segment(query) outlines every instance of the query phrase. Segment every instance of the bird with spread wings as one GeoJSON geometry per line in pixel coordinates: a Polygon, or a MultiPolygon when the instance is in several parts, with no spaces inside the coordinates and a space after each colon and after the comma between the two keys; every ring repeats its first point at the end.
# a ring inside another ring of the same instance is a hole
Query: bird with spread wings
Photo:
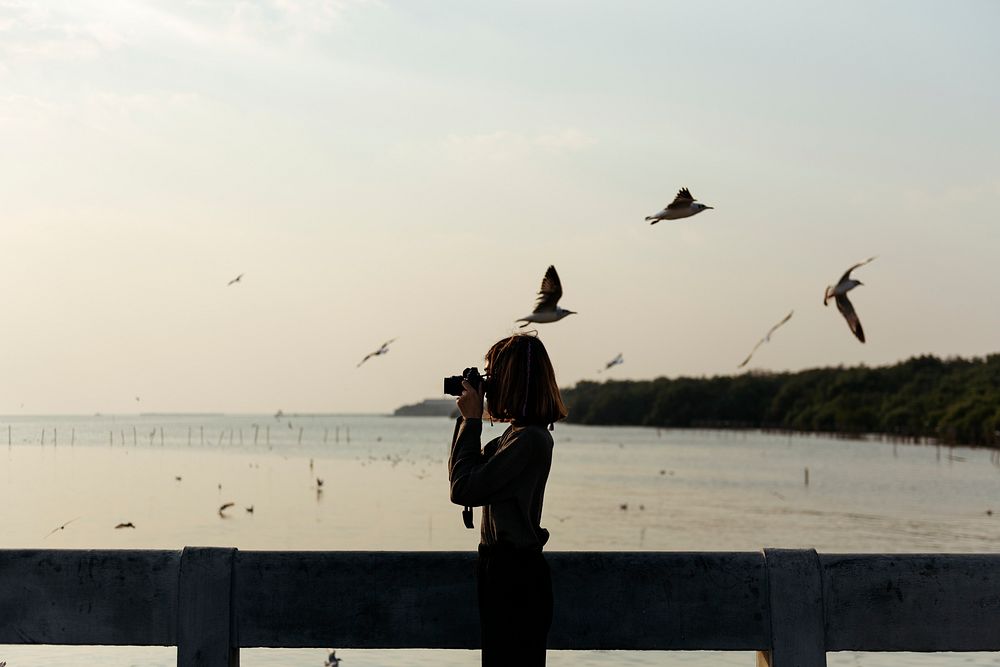
{"type": "Polygon", "coordinates": [[[873,256],[848,268],[835,285],[827,287],[824,294],[824,307],[832,297],[835,301],[838,309],[846,321],[851,331],[862,344],[866,342],[865,334],[858,316],[851,301],[847,298],[847,293],[863,283],[851,278],[851,272],[875,260],[878,256],[873,256]]]}
{"type": "Polygon", "coordinates": [[[566,310],[558,306],[558,302],[561,298],[563,292],[560,279],[554,266],[550,265],[547,270],[541,284],[536,305],[532,313],[516,320],[523,323],[520,328],[526,327],[531,323],[550,323],[558,321],[571,314],[575,314],[575,311],[566,310]]]}

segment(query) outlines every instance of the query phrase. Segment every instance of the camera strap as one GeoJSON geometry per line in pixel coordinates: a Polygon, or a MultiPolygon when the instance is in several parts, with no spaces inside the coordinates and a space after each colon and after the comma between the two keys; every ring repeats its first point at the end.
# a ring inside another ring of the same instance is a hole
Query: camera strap
{"type": "Polygon", "coordinates": [[[466,528],[470,529],[474,529],[473,516],[473,512],[472,507],[466,506],[463,510],[462,515],[464,524],[466,528]]]}

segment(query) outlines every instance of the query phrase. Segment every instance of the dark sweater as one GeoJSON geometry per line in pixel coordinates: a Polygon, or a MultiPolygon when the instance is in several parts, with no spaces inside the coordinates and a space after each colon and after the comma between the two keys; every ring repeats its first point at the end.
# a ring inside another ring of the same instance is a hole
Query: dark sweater
{"type": "Polygon", "coordinates": [[[481,449],[482,419],[463,420],[460,416],[456,425],[449,464],[452,502],[465,506],[483,506],[481,526],[481,543],[488,545],[503,543],[519,548],[541,548],[549,538],[549,532],[540,526],[545,485],[550,471],[553,443],[550,433],[542,426],[530,425],[526,426],[512,425],[481,449]]]}

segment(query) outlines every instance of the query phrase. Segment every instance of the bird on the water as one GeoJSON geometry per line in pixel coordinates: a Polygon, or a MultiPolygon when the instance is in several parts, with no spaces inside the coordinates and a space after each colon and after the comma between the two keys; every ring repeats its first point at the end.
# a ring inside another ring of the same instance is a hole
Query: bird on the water
{"type": "Polygon", "coordinates": [[[773,326],[771,328],[763,338],[759,340],[750,353],[739,365],[738,368],[743,368],[751,359],[753,355],[762,344],[770,342],[771,337],[774,332],[786,323],[792,318],[794,311],[790,311],[783,319],[773,326]]]}
{"type": "Polygon", "coordinates": [[[571,314],[575,314],[575,311],[566,310],[557,305],[563,293],[560,279],[554,266],[549,265],[541,284],[536,305],[532,313],[516,320],[523,323],[520,328],[526,327],[531,323],[550,323],[558,321],[571,314]]]}
{"type": "Polygon", "coordinates": [[[653,225],[662,220],[674,220],[692,216],[707,209],[713,209],[714,207],[697,202],[686,187],[679,190],[674,200],[660,211],[655,214],[644,218],[653,225]]]}
{"type": "Polygon", "coordinates": [[[357,365],[358,368],[363,364],[370,358],[376,356],[380,356],[389,352],[389,345],[394,342],[397,338],[393,338],[383,343],[378,349],[373,352],[367,354],[357,365]]]}
{"type": "Polygon", "coordinates": [[[825,307],[831,298],[835,300],[838,309],[845,319],[850,329],[862,344],[866,341],[862,326],[853,306],[847,296],[847,292],[864,283],[851,278],[852,271],[875,260],[877,256],[873,256],[852,266],[842,275],[837,284],[826,288],[823,302],[825,307]]]}
{"type": "Polygon", "coordinates": [[[615,358],[610,361],[606,363],[604,368],[598,370],[598,373],[609,370],[613,367],[619,365],[623,363],[623,356],[620,352],[615,358]]]}

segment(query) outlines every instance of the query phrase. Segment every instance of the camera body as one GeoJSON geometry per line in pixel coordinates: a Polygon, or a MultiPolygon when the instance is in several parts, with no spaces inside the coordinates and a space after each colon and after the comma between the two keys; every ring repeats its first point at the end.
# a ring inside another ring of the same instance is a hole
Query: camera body
{"type": "Polygon", "coordinates": [[[445,394],[458,397],[463,393],[464,389],[462,383],[463,380],[468,381],[478,392],[484,392],[487,388],[487,379],[480,374],[477,367],[465,368],[460,376],[453,376],[444,378],[443,388],[445,394]]]}

